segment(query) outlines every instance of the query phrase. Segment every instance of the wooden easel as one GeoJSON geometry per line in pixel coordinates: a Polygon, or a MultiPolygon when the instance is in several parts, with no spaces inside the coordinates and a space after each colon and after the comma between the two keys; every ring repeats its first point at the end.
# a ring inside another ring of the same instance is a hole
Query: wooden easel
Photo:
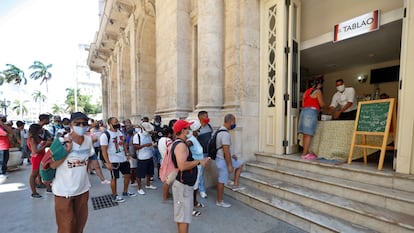
{"type": "Polygon", "coordinates": [[[374,149],[381,149],[380,157],[377,170],[382,170],[385,157],[386,150],[393,150],[394,146],[387,146],[388,138],[390,134],[394,135],[394,145],[396,144],[395,134],[396,130],[396,122],[395,101],[394,97],[389,99],[386,99],[369,101],[359,102],[358,107],[351,147],[348,159],[348,164],[351,164],[354,150],[354,147],[358,147],[363,148],[363,154],[364,164],[367,164],[367,148],[374,149]],[[382,145],[377,145],[367,144],[367,136],[383,136],[382,145]],[[362,142],[360,144],[356,144],[356,136],[360,134],[362,142]]]}

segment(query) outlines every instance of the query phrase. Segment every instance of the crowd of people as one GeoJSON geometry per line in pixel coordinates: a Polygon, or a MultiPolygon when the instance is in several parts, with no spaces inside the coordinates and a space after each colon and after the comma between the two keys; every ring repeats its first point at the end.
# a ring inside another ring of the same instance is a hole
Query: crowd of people
{"type": "MultiPolygon", "coordinates": [[[[29,179],[32,200],[42,198],[37,189],[46,188],[46,194],[54,195],[56,219],[59,232],[82,232],[87,220],[88,212],[87,203],[91,186],[89,175],[93,173],[97,175],[102,185],[109,185],[112,195],[112,202],[125,203],[125,197],[134,197],[158,188],[152,181],[160,177],[160,168],[167,151],[170,150],[172,162],[178,171],[174,181],[169,185],[164,182],[161,201],[168,203],[172,200],[174,211],[174,220],[177,224],[178,232],[187,232],[193,216],[199,217],[205,204],[197,200],[197,195],[204,199],[208,196],[204,181],[204,167],[212,162],[207,152],[208,144],[214,132],[207,111],[200,111],[196,120],[173,119],[167,124],[162,123],[161,116],[155,115],[151,123],[148,117],[143,117],[138,124],[134,124],[128,119],[121,121],[116,117],[109,117],[106,122],[91,119],[81,112],[72,113],[69,119],[42,113],[37,123],[31,124],[27,131],[24,121],[17,121],[14,129],[13,123],[7,122],[7,116],[0,114],[0,157],[2,164],[1,177],[7,174],[7,163],[10,147],[18,147],[32,168],[29,179]],[[39,175],[48,152],[52,158],[57,148],[53,148],[57,143],[65,155],[50,161],[50,167],[56,171],[52,181],[46,181],[39,175]],[[122,193],[118,194],[117,181],[122,176],[123,180],[122,193]],[[105,179],[105,171],[108,171],[109,180],[105,179]],[[136,185],[136,192],[132,191],[131,185],[136,185]]],[[[235,155],[229,131],[236,127],[236,117],[227,113],[216,140],[218,150],[215,162],[218,170],[216,206],[228,208],[232,205],[223,201],[224,184],[228,184],[235,190],[244,189],[238,182],[243,165],[242,161],[235,155]],[[234,173],[234,181],[229,181],[229,174],[234,173]]]]}

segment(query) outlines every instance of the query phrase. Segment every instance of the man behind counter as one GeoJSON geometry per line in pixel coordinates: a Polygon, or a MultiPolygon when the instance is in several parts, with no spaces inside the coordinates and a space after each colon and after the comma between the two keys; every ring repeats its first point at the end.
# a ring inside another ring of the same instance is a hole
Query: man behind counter
{"type": "Polygon", "coordinates": [[[341,78],[336,81],[336,87],[338,91],[333,95],[329,110],[329,114],[332,114],[333,119],[340,120],[355,120],[357,111],[357,103],[355,97],[355,92],[354,88],[350,87],[345,88],[344,82],[341,78]]]}

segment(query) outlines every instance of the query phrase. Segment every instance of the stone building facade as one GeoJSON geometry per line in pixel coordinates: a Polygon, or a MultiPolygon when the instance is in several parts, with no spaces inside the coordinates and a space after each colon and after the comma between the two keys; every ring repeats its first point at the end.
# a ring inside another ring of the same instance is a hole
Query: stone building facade
{"type": "MultiPolygon", "coordinates": [[[[399,158],[396,170],[402,173],[414,173],[413,145],[414,139],[414,110],[409,107],[408,99],[414,99],[414,92],[409,92],[408,87],[414,85],[414,69],[406,64],[413,62],[413,45],[407,42],[414,39],[412,25],[414,4],[407,0],[332,1],[320,0],[128,0],[101,0],[101,21],[95,40],[91,45],[88,62],[91,69],[101,74],[103,93],[103,104],[104,118],[111,116],[131,119],[136,123],[144,116],[161,115],[165,122],[173,118],[196,118],[198,111],[208,110],[213,126],[217,127],[222,123],[224,114],[233,113],[237,118],[237,127],[233,133],[236,153],[246,160],[252,160],[256,151],[278,154],[290,154],[298,151],[296,128],[300,106],[300,86],[308,74],[301,69],[301,55],[303,51],[327,43],[331,40],[333,25],[374,9],[381,9],[384,28],[388,23],[401,22],[401,56],[368,64],[379,65],[387,61],[400,64],[402,85],[395,90],[398,100],[398,123],[401,127],[397,131],[399,158]]],[[[325,77],[333,76],[336,71],[325,71],[325,77]]],[[[353,82],[350,77],[347,83],[353,82]]]]}

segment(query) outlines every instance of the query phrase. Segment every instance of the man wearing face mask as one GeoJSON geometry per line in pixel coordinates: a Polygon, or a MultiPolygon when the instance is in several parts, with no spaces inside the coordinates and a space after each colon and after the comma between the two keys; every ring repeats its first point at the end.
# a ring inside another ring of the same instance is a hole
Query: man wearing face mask
{"type": "Polygon", "coordinates": [[[88,206],[89,190],[91,186],[87,170],[88,158],[95,153],[91,137],[85,136],[85,134],[88,130],[88,117],[84,114],[80,112],[71,113],[71,122],[70,126],[73,132],[65,135],[64,140],[65,150],[67,155],[60,159],[51,162],[50,167],[56,169],[56,174],[53,183],[52,190],[55,197],[55,205],[56,221],[58,228],[57,232],[82,232],[86,223],[88,216],[88,206]]]}
{"type": "Polygon", "coordinates": [[[146,185],[145,188],[154,190],[158,188],[150,184],[150,179],[154,174],[153,148],[153,144],[150,132],[154,131],[154,128],[152,124],[148,122],[143,122],[141,125],[142,131],[134,135],[133,140],[133,145],[138,159],[136,176],[137,178],[138,189],[137,193],[141,195],[145,195],[145,191],[142,188],[142,184],[141,179],[145,178],[146,185]]]}
{"type": "Polygon", "coordinates": [[[217,148],[219,148],[217,152],[216,162],[218,173],[217,193],[216,206],[228,208],[232,205],[223,201],[224,184],[228,183],[229,179],[229,174],[234,172],[234,181],[231,185],[232,190],[237,191],[245,188],[239,185],[239,179],[243,166],[243,161],[238,158],[234,153],[234,146],[232,143],[231,136],[228,131],[236,128],[236,117],[232,114],[227,114],[224,118],[224,124],[218,130],[225,130],[221,133],[217,134],[216,143],[217,148]]]}
{"type": "Polygon", "coordinates": [[[357,108],[357,104],[355,96],[355,92],[354,88],[350,87],[345,87],[344,81],[341,78],[336,81],[336,87],[338,91],[333,95],[332,101],[330,105],[329,114],[332,114],[333,119],[342,120],[355,120],[356,116],[357,108]]]}
{"type": "Polygon", "coordinates": [[[133,197],[137,195],[136,193],[132,193],[128,191],[128,187],[130,182],[130,164],[127,157],[129,157],[127,146],[124,136],[120,130],[120,123],[116,117],[110,117],[108,120],[108,130],[103,133],[100,137],[101,152],[105,160],[107,169],[110,171],[111,177],[111,181],[112,201],[120,203],[126,200],[117,195],[117,180],[119,176],[120,171],[124,176],[123,196],[128,197],[133,197]]]}
{"type": "MultiPolygon", "coordinates": [[[[209,124],[210,120],[207,111],[200,111],[198,114],[198,118],[201,124],[197,138],[203,149],[203,156],[204,158],[208,157],[208,150],[207,152],[209,138],[210,139],[212,137],[213,129],[211,125],[209,124]]],[[[204,178],[204,168],[201,168],[201,170],[199,170],[199,192],[201,197],[203,198],[207,198],[206,187],[205,189],[204,178]]]]}

